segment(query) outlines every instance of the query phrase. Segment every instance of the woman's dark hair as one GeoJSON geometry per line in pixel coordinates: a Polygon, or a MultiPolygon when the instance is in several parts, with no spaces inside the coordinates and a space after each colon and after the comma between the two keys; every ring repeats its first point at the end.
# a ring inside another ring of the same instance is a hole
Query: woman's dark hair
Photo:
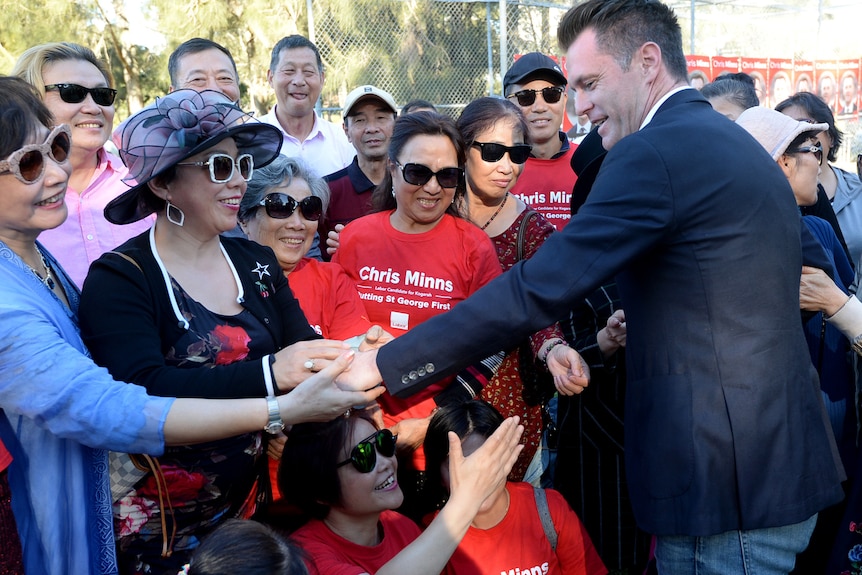
{"type": "Polygon", "coordinates": [[[189,575],[234,575],[240,573],[247,575],[308,575],[304,560],[304,555],[301,549],[279,535],[269,527],[252,520],[229,519],[207,536],[193,554],[188,571],[189,575]]]}
{"type": "Polygon", "coordinates": [[[529,143],[529,133],[527,123],[520,109],[513,103],[506,99],[490,97],[481,97],[469,103],[463,110],[456,124],[467,149],[476,141],[477,135],[493,127],[498,122],[506,120],[512,123],[517,134],[523,138],[524,143],[529,143]]]}
{"type": "MultiPolygon", "coordinates": [[[[391,169],[400,169],[394,164],[399,160],[399,156],[409,141],[415,137],[424,135],[431,136],[443,136],[449,139],[455,148],[458,166],[463,168],[466,158],[465,145],[454,121],[450,117],[433,112],[421,111],[398,117],[394,126],[389,148],[389,166],[382,181],[374,190],[372,196],[372,212],[392,210],[397,207],[396,201],[393,195],[393,179],[391,173],[391,169]]],[[[466,190],[465,179],[461,178],[455,190],[454,202],[447,208],[446,212],[457,217],[459,213],[456,207],[466,190]]]]}
{"type": "Polygon", "coordinates": [[[278,471],[278,484],[280,492],[286,501],[299,507],[301,511],[312,518],[321,519],[325,518],[331,507],[341,502],[342,492],[337,467],[344,451],[345,445],[349,440],[358,419],[367,421],[376,428],[378,427],[365,412],[360,410],[352,412],[349,417],[339,417],[332,421],[303,423],[292,426],[285,445],[278,471]]]}
{"type": "Polygon", "coordinates": [[[827,133],[831,138],[832,144],[828,151],[827,160],[833,163],[837,158],[837,153],[843,140],[843,132],[836,127],[833,114],[824,100],[815,94],[808,92],[799,92],[780,102],[775,108],[776,111],[782,112],[786,109],[792,106],[797,106],[803,109],[811,120],[817,123],[827,123],[829,126],[827,133]]]}
{"type": "Polygon", "coordinates": [[[426,110],[437,111],[436,107],[428,100],[420,99],[415,99],[408,102],[401,107],[400,116],[404,116],[419,110],[426,110]]]}
{"type": "Polygon", "coordinates": [[[476,434],[487,439],[500,427],[504,420],[503,416],[489,403],[479,400],[472,400],[457,404],[452,404],[439,408],[431,418],[423,444],[426,461],[426,490],[429,501],[434,502],[439,508],[448,498],[448,493],[442,483],[441,467],[449,454],[448,431],[454,431],[462,441],[469,435],[476,434]]]}
{"type": "Polygon", "coordinates": [[[5,76],[0,76],[0,132],[2,136],[0,140],[0,159],[6,159],[10,154],[31,142],[40,125],[50,128],[54,126],[53,116],[44,104],[39,93],[31,84],[17,77],[5,76]]]}
{"type": "Polygon", "coordinates": [[[722,97],[730,101],[744,109],[755,107],[759,105],[759,100],[755,90],[753,80],[750,84],[736,79],[719,77],[714,81],[704,86],[701,90],[701,94],[708,100],[713,98],[722,97]]]}
{"type": "Polygon", "coordinates": [[[783,154],[795,154],[794,150],[797,150],[801,146],[807,141],[811,139],[816,139],[819,132],[813,131],[806,131],[796,136],[788,145],[783,154]]]}

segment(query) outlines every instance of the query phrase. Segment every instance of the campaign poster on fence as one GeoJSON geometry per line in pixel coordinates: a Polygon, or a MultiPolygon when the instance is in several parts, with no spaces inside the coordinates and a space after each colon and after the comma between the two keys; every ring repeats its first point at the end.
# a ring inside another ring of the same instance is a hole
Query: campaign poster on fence
{"type": "Polygon", "coordinates": [[[794,88],[793,93],[808,92],[814,93],[814,61],[794,60],[793,65],[793,74],[794,88]]]}
{"type": "Polygon", "coordinates": [[[840,116],[854,116],[858,114],[859,104],[859,97],[858,90],[860,74],[860,62],[858,58],[854,60],[838,60],[837,73],[836,77],[839,82],[837,88],[835,113],[840,116]]]}
{"type": "Polygon", "coordinates": [[[769,86],[769,96],[770,106],[774,108],[779,103],[787,99],[793,92],[792,74],[793,66],[793,60],[785,58],[769,58],[769,74],[768,78],[769,86]]]}
{"type": "Polygon", "coordinates": [[[713,78],[711,70],[711,64],[709,56],[695,55],[687,55],[686,58],[690,85],[699,90],[713,78]]]}
{"type": "Polygon", "coordinates": [[[723,74],[740,72],[740,61],[739,57],[713,56],[711,59],[712,74],[711,79],[712,80],[723,74]]]}
{"type": "Polygon", "coordinates": [[[819,60],[815,62],[815,68],[817,93],[826,103],[834,113],[837,93],[837,76],[838,62],[833,60],[827,61],[819,60]]]}
{"type": "Polygon", "coordinates": [[[757,95],[761,105],[768,105],[768,99],[767,78],[769,70],[769,62],[768,58],[762,58],[740,57],[740,64],[741,71],[747,73],[753,78],[757,95]]]}

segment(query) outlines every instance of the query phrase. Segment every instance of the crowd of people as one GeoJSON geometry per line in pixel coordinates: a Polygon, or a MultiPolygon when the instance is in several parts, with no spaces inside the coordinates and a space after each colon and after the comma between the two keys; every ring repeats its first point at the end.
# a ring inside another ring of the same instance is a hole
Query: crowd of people
{"type": "Polygon", "coordinates": [[[256,120],[239,106],[241,80],[230,52],[212,40],[193,37],[169,56],[170,91],[114,128],[115,89],[109,68],[88,47],[62,42],[31,47],[0,84],[0,335],[0,573],[64,575],[287,574],[721,575],[735,573],[850,575],[862,569],[862,486],[856,360],[862,353],[862,303],[857,297],[862,241],[861,178],[834,165],[843,136],[823,99],[806,91],[788,96],[772,110],[760,104],[752,77],[739,73],[690,83],[676,15],[658,0],[587,0],[566,12],[556,31],[567,69],[540,52],[520,56],[503,76],[503,98],[477,98],[452,119],[420,97],[401,106],[379,86],[359,85],[346,96],[340,126],[315,112],[326,74],[319,49],[302,35],[286,36],[273,47],[268,78],[277,100],[271,112],[256,120]],[[569,135],[561,129],[565,113],[582,119],[569,135]]]}

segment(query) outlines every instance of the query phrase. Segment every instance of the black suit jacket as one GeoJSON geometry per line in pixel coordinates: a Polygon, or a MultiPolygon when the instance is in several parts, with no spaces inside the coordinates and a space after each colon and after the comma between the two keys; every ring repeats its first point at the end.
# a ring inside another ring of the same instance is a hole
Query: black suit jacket
{"type": "Polygon", "coordinates": [[[633,505],[640,527],[653,534],[711,535],[730,530],[781,526],[801,521],[841,498],[842,472],[799,320],[799,282],[802,259],[799,215],[787,179],[763,148],[741,128],[719,114],[695,90],[685,90],[668,97],[645,128],[621,140],[607,155],[587,201],[562,232],[551,236],[533,257],[510,270],[446,314],[431,319],[380,349],[377,362],[390,393],[404,395],[555,321],[606,279],[616,275],[627,317],[626,459],[633,505]]]}

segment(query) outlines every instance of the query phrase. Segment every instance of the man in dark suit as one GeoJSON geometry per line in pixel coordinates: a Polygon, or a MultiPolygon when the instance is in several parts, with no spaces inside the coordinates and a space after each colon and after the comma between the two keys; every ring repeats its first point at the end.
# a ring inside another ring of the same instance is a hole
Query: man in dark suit
{"type": "MultiPolygon", "coordinates": [[[[820,397],[817,379],[808,357],[799,316],[799,283],[802,258],[798,214],[787,180],[763,148],[744,131],[714,111],[688,83],[679,25],[670,8],[654,0],[590,0],[571,9],[561,21],[557,36],[567,52],[568,80],[576,95],[576,112],[589,116],[608,152],[587,200],[562,233],[554,234],[530,260],[523,262],[448,312],[424,323],[375,352],[358,355],[343,382],[362,386],[383,379],[390,392],[404,396],[564,316],[573,304],[615,275],[626,313],[628,386],[626,400],[625,446],[632,505],[641,528],[658,536],[656,552],[660,574],[788,573],[808,541],[818,511],[841,499],[843,475],[820,397]]],[[[571,375],[557,387],[576,391],[585,384],[576,354],[558,345],[547,356],[551,368],[569,367],[571,375]]]]}

